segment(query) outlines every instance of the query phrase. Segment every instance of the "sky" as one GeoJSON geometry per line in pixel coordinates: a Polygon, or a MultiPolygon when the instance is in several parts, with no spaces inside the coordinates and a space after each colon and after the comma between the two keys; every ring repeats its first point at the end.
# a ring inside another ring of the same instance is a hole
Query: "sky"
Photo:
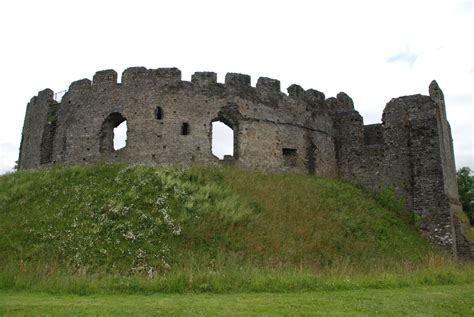
{"type": "Polygon", "coordinates": [[[418,93],[427,95],[430,82],[435,78],[444,92],[448,118],[452,129],[457,168],[468,166],[474,170],[473,124],[474,32],[473,2],[450,0],[383,0],[282,1],[278,0],[228,1],[224,0],[122,1],[99,1],[7,0],[0,3],[0,173],[11,171],[17,159],[25,111],[28,101],[42,89],[50,88],[57,92],[67,89],[72,81],[93,76],[97,70],[114,69],[120,74],[127,67],[142,66],[149,68],[176,67],[182,71],[183,80],[189,80],[195,71],[215,71],[222,83],[227,72],[237,72],[251,75],[253,86],[260,75],[281,80],[282,90],[294,83],[321,91],[329,98],[342,90],[352,97],[356,108],[364,118],[364,124],[380,122],[383,109],[392,98],[418,93]]]}

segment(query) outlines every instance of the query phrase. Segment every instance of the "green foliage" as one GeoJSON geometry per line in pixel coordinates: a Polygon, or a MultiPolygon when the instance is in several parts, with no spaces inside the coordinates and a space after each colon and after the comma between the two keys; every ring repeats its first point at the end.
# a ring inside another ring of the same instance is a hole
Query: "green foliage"
{"type": "Polygon", "coordinates": [[[472,226],[468,231],[464,233],[464,235],[465,239],[471,243],[473,243],[474,245],[474,229],[472,226]]]}
{"type": "Polygon", "coordinates": [[[24,266],[38,262],[53,262],[74,271],[100,271],[142,273],[152,276],[161,271],[168,270],[174,258],[170,247],[181,239],[182,227],[193,226],[211,212],[223,228],[248,220],[252,215],[253,210],[224,190],[204,184],[197,174],[179,169],[158,170],[147,167],[127,167],[119,165],[105,165],[97,167],[88,166],[69,168],[57,168],[48,170],[20,172],[2,177],[0,185],[0,208],[4,221],[0,228],[6,240],[0,246],[5,259],[14,258],[24,266]]]}
{"type": "Polygon", "coordinates": [[[57,120],[57,114],[55,113],[50,113],[49,115],[48,113],[47,121],[48,125],[55,124],[56,124],[57,120]]]}
{"type": "Polygon", "coordinates": [[[374,274],[373,283],[383,284],[387,273],[397,276],[389,278],[388,283],[405,284],[402,277],[416,275],[428,267],[434,267],[427,276],[430,281],[452,280],[451,268],[455,267],[449,256],[422,239],[412,224],[404,220],[403,202],[396,200],[390,190],[375,196],[346,182],[299,175],[271,174],[227,168],[159,168],[113,164],[93,166],[62,167],[36,171],[20,171],[0,177],[0,289],[29,289],[52,292],[92,293],[104,290],[123,292],[201,292],[309,290],[321,287],[346,287],[340,285],[366,285],[368,275],[374,274]],[[346,276],[366,276],[351,284],[343,281],[346,276]]]}
{"type": "Polygon", "coordinates": [[[474,224],[474,175],[472,175],[472,172],[469,167],[461,167],[457,172],[457,177],[459,193],[460,200],[464,211],[468,216],[470,220],[471,224],[474,224]]]}
{"type": "Polygon", "coordinates": [[[458,211],[454,213],[454,217],[455,217],[462,222],[469,224],[470,222],[470,220],[466,213],[462,211],[458,211]]]}
{"type": "Polygon", "coordinates": [[[403,198],[396,198],[395,192],[393,188],[385,188],[384,191],[371,193],[372,196],[381,206],[397,215],[407,223],[416,224],[416,219],[414,213],[405,209],[405,202],[403,198]]]}

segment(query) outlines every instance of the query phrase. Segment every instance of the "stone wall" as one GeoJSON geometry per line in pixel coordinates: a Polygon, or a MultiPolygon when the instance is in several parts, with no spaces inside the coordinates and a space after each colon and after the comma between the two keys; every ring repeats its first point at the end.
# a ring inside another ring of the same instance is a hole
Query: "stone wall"
{"type": "Polygon", "coordinates": [[[463,238],[462,233],[467,229],[453,218],[459,207],[451,134],[445,111],[444,96],[435,82],[431,83],[429,96],[415,95],[392,99],[385,108],[381,124],[364,126],[363,119],[355,109],[351,98],[343,92],[327,100],[322,92],[312,89],[305,90],[297,85],[290,85],[287,95],[281,92],[279,81],[263,77],[259,78],[255,87],[250,86],[250,76],[236,73],[228,73],[223,84],[217,82],[217,74],[210,72],[198,72],[193,75],[191,82],[183,81],[177,68],[150,69],[135,67],[123,71],[121,83],[117,83],[117,74],[114,70],[97,71],[92,80],[84,79],[72,83],[60,103],[54,102],[52,90],[44,90],[27,105],[19,162],[19,169],[35,168],[50,164],[77,164],[110,161],[150,164],[206,165],[233,164],[239,167],[310,174],[326,177],[341,177],[374,190],[392,187],[399,196],[405,199],[407,207],[415,212],[423,234],[436,243],[450,249],[464,257],[473,257],[472,248],[463,238]],[[223,161],[211,153],[212,122],[221,121],[234,130],[234,156],[223,161]],[[128,127],[126,146],[118,151],[113,148],[113,129],[125,120],[128,127]]]}

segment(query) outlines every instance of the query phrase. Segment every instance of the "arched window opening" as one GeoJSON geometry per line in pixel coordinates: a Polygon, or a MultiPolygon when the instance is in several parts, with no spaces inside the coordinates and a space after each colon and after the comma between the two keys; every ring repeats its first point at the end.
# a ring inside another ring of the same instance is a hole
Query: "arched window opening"
{"type": "Polygon", "coordinates": [[[212,137],[211,148],[212,154],[219,158],[221,160],[234,157],[234,132],[231,126],[221,121],[213,121],[212,124],[212,137]]]}
{"type": "Polygon", "coordinates": [[[117,150],[119,150],[125,147],[127,143],[127,132],[128,132],[126,119],[121,113],[115,112],[109,115],[104,121],[102,125],[100,137],[100,153],[111,153],[117,150]]]}
{"type": "Polygon", "coordinates": [[[158,120],[162,120],[163,118],[163,111],[161,107],[156,107],[155,112],[155,118],[158,120]]]}
{"type": "Polygon", "coordinates": [[[115,151],[119,150],[125,147],[126,146],[127,138],[127,129],[128,131],[127,121],[125,120],[116,127],[114,128],[113,132],[114,136],[113,141],[113,146],[115,151]]]}

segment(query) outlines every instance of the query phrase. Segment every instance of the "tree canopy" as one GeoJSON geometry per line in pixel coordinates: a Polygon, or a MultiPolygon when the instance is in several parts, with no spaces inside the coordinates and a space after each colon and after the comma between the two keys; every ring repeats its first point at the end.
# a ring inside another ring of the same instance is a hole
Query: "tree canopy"
{"type": "Polygon", "coordinates": [[[463,207],[463,209],[469,217],[471,224],[474,224],[474,178],[473,171],[468,167],[461,167],[457,172],[457,177],[459,192],[459,197],[463,207]]]}

